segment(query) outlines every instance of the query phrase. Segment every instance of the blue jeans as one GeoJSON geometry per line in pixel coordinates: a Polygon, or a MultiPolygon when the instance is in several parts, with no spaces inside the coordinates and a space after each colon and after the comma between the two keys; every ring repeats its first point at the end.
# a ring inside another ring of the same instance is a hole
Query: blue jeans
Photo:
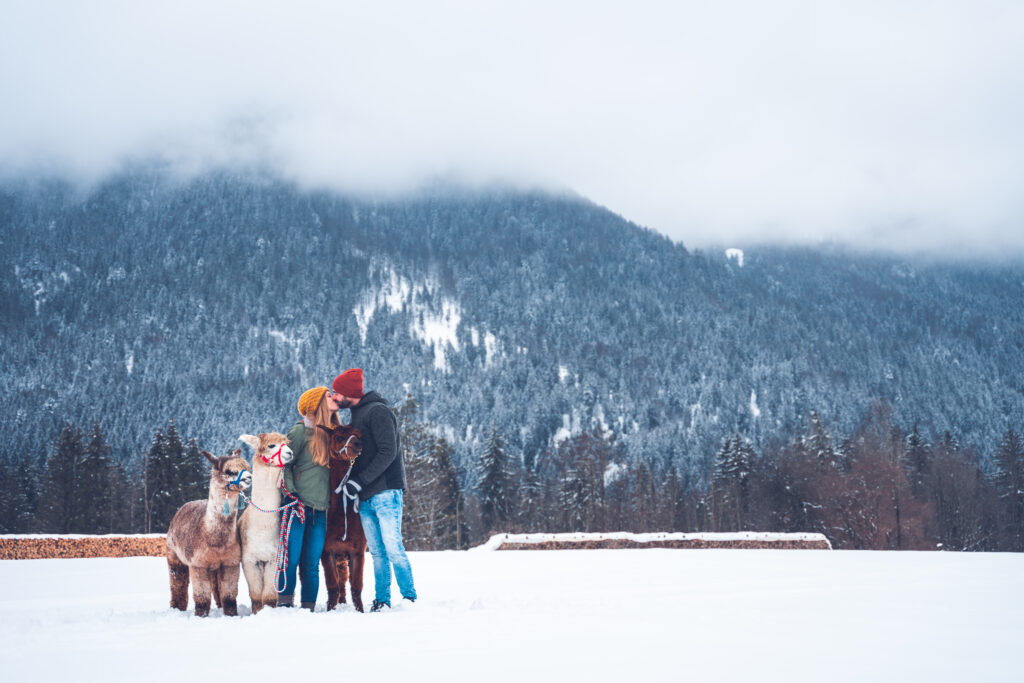
{"type": "Polygon", "coordinates": [[[374,565],[375,597],[378,602],[390,603],[392,566],[402,597],[415,599],[417,595],[414,585],[411,566],[402,542],[401,529],[403,502],[403,491],[395,489],[388,489],[360,503],[360,517],[374,565]]]}
{"type": "MultiPolygon", "coordinates": [[[[326,511],[320,511],[308,506],[304,506],[305,516],[305,523],[301,522],[297,516],[293,520],[288,541],[288,564],[286,568],[286,578],[285,589],[279,594],[289,596],[294,594],[296,582],[296,569],[298,567],[301,581],[301,602],[315,602],[318,595],[320,558],[324,546],[326,534],[326,511]]],[[[282,517],[282,524],[287,524],[287,518],[282,517]]]]}

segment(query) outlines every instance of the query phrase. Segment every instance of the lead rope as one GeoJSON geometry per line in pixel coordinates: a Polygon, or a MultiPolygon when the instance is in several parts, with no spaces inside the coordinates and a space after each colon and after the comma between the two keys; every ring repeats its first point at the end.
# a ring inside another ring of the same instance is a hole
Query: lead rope
{"type": "MultiPolygon", "coordinates": [[[[348,515],[349,497],[342,492],[345,485],[349,480],[354,466],[354,458],[350,463],[349,469],[336,489],[334,490],[335,494],[341,493],[343,506],[344,527],[344,531],[342,539],[343,541],[347,540],[348,524],[348,515]]],[[[341,450],[347,451],[352,440],[356,436],[349,436],[341,450]]],[[[358,513],[358,501],[352,501],[353,511],[358,513]]]]}
{"type": "Polygon", "coordinates": [[[305,524],[305,514],[304,507],[299,499],[288,491],[282,482],[282,488],[288,497],[293,501],[280,509],[290,508],[287,523],[282,522],[280,527],[278,551],[276,559],[277,569],[275,576],[275,592],[282,593],[287,587],[287,580],[286,571],[289,559],[288,550],[288,544],[292,523],[297,516],[301,523],[305,524]]]}
{"type": "MultiPolygon", "coordinates": [[[[343,507],[344,531],[342,539],[343,541],[347,540],[348,524],[348,516],[349,498],[346,494],[341,493],[343,507]]],[[[335,490],[335,494],[341,492],[350,477],[352,469],[351,466],[339,485],[335,490]]],[[[354,511],[358,512],[358,508],[355,502],[353,502],[354,511]]]]}
{"type": "Polygon", "coordinates": [[[288,560],[288,543],[292,521],[297,515],[303,524],[305,520],[304,507],[300,506],[301,501],[289,492],[282,484],[286,494],[292,498],[291,502],[278,508],[266,509],[260,507],[250,498],[241,493],[248,505],[264,513],[280,512],[291,509],[286,522],[280,524],[279,541],[276,558],[275,588],[276,592],[281,593],[287,585],[286,571],[288,560]],[[280,581],[284,576],[284,586],[280,581]]]}

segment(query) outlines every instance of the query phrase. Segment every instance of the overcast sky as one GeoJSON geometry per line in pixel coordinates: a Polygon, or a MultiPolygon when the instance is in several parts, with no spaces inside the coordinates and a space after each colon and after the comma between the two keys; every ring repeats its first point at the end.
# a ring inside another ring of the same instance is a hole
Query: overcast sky
{"type": "Polygon", "coordinates": [[[219,1],[27,2],[0,0],[0,165],[8,176],[46,170],[94,180],[128,160],[158,154],[189,170],[225,163],[263,163],[304,184],[374,192],[402,192],[439,179],[470,184],[501,182],[573,191],[690,246],[832,241],[868,247],[1024,251],[1024,2],[857,1],[557,2],[295,2],[219,1]]]}

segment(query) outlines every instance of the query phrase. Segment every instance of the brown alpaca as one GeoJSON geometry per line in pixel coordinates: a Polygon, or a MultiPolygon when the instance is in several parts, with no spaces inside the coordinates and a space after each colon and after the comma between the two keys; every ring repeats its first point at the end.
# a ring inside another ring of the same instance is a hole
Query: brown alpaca
{"type": "Polygon", "coordinates": [[[182,506],[171,521],[167,535],[167,555],[171,595],[171,607],[184,611],[188,603],[188,583],[192,582],[196,616],[207,616],[210,610],[211,594],[226,616],[237,616],[237,594],[241,554],[237,521],[239,492],[250,485],[252,479],[248,464],[237,449],[231,456],[215,457],[207,451],[201,452],[212,465],[208,499],[189,502],[182,506]]]}
{"type": "MultiPolygon", "coordinates": [[[[350,506],[344,506],[340,495],[331,495],[327,518],[326,538],[321,557],[327,591],[327,609],[332,610],[340,603],[345,603],[345,583],[349,583],[353,606],[360,612],[364,612],[361,597],[364,560],[367,545],[359,514],[350,506]]],[[[331,442],[330,478],[332,493],[339,486],[349,472],[362,448],[359,431],[349,426],[342,426],[332,429],[331,442]]]]}

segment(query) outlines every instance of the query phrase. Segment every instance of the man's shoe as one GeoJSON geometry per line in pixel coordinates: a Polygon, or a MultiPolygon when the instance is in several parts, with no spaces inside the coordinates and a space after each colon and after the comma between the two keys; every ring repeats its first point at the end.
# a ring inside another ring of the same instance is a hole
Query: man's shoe
{"type": "Polygon", "coordinates": [[[315,602],[301,602],[301,609],[307,609],[311,612],[315,612],[315,602]]]}
{"type": "Polygon", "coordinates": [[[294,607],[294,595],[278,595],[277,607],[294,607]]]}
{"type": "Polygon", "coordinates": [[[390,609],[391,606],[389,602],[385,602],[374,599],[371,608],[370,612],[377,612],[381,610],[386,607],[390,609]]]}

